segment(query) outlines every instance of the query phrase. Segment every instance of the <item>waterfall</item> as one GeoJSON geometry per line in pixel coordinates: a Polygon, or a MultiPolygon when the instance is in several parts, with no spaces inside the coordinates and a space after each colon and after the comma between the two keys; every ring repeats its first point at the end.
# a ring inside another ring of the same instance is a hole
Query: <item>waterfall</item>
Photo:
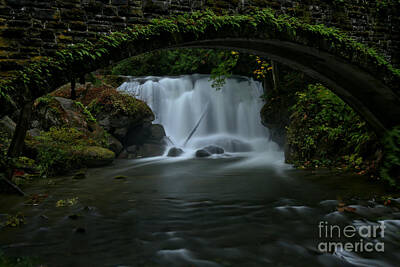
{"type": "Polygon", "coordinates": [[[208,75],[185,75],[177,77],[159,77],[131,78],[117,89],[146,102],[154,112],[156,118],[154,122],[164,126],[166,134],[175,145],[181,147],[204,113],[206,113],[197,130],[184,148],[185,151],[191,152],[209,145],[216,145],[221,147],[227,152],[233,153],[254,151],[259,152],[278,149],[276,144],[269,140],[268,129],[261,124],[260,113],[263,103],[260,97],[263,93],[262,84],[246,77],[234,77],[228,79],[222,89],[218,90],[212,87],[208,75]]]}

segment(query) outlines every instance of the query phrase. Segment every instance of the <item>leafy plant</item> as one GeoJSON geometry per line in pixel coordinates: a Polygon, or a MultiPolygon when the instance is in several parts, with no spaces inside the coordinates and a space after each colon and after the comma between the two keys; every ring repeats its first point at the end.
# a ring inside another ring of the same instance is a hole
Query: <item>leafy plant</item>
{"type": "Polygon", "coordinates": [[[56,203],[56,207],[62,207],[73,206],[77,204],[78,202],[78,198],[76,197],[72,198],[63,200],[58,200],[56,203]]]}
{"type": "Polygon", "coordinates": [[[3,225],[5,226],[3,227],[19,227],[25,224],[26,222],[24,215],[22,213],[18,213],[14,215],[8,215],[6,221],[3,225]]]}
{"type": "Polygon", "coordinates": [[[356,169],[368,168],[363,166],[373,150],[377,141],[376,137],[367,127],[365,122],[346,104],[342,100],[320,84],[310,84],[306,90],[296,93],[296,102],[291,108],[292,113],[287,131],[288,144],[292,153],[291,158],[294,163],[308,167],[338,165],[342,164],[348,167],[356,169]]]}
{"type": "Polygon", "coordinates": [[[383,165],[380,172],[381,177],[388,182],[391,186],[395,187],[400,188],[400,126],[397,126],[387,133],[383,140],[385,155],[384,153],[383,165]]]}

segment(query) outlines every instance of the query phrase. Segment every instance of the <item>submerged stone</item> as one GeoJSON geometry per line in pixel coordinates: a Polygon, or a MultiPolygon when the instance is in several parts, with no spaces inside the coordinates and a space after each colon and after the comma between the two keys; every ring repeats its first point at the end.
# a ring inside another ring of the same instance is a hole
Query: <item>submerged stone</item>
{"type": "Polygon", "coordinates": [[[223,154],[225,152],[224,149],[218,146],[212,145],[205,147],[202,149],[205,150],[212,154],[223,154]]]}
{"type": "Polygon", "coordinates": [[[196,154],[196,157],[200,158],[207,157],[211,156],[211,153],[203,149],[199,149],[201,150],[197,150],[195,156],[196,154]]]}
{"type": "Polygon", "coordinates": [[[173,147],[168,151],[168,152],[167,156],[170,157],[178,157],[184,153],[184,152],[181,148],[173,147]]]}

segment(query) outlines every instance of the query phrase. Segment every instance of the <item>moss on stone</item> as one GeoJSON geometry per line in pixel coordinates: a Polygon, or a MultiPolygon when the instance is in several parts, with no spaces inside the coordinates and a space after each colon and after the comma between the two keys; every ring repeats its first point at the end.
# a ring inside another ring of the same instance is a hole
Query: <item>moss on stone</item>
{"type": "Polygon", "coordinates": [[[36,161],[39,166],[40,170],[43,175],[53,175],[63,173],[63,172],[88,166],[96,166],[109,164],[114,159],[115,155],[113,152],[105,148],[106,144],[106,139],[98,139],[91,137],[75,128],[61,127],[53,127],[47,132],[42,132],[39,136],[33,137],[28,137],[25,141],[29,151],[36,156],[36,161]]]}
{"type": "Polygon", "coordinates": [[[146,103],[131,96],[117,91],[115,90],[106,90],[102,92],[98,98],[92,101],[88,108],[91,112],[95,116],[102,112],[106,112],[112,115],[120,114],[121,115],[125,115],[138,121],[142,120],[143,118],[152,117],[154,116],[153,113],[146,103]]]}

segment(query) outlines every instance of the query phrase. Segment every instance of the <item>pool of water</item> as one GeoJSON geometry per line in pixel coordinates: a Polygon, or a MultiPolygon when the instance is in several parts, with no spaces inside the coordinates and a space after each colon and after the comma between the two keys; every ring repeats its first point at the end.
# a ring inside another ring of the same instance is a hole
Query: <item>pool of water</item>
{"type": "Polygon", "coordinates": [[[0,220],[4,220],[6,214],[21,212],[26,216],[26,224],[18,228],[0,228],[0,248],[9,256],[35,256],[49,266],[397,266],[400,261],[400,212],[396,205],[385,206],[373,200],[384,193],[382,188],[357,176],[329,171],[300,171],[281,164],[264,165],[245,157],[228,157],[201,159],[171,159],[161,158],[116,161],[112,166],[88,170],[85,180],[75,180],[68,176],[55,179],[50,183],[46,180],[38,181],[25,190],[30,194],[49,194],[47,198],[37,206],[26,205],[26,199],[16,196],[3,196],[0,205],[0,220]],[[331,239],[344,243],[367,242],[374,243],[384,243],[384,252],[377,251],[357,253],[338,249],[327,253],[321,251],[318,246],[327,238],[321,235],[321,222],[339,227],[385,225],[384,235],[349,238],[335,236],[331,239]],[[55,207],[58,200],[75,198],[79,199],[76,205],[65,207],[55,207]],[[343,206],[347,208],[338,212],[343,206]],[[113,178],[121,175],[125,177],[113,178]]]}

